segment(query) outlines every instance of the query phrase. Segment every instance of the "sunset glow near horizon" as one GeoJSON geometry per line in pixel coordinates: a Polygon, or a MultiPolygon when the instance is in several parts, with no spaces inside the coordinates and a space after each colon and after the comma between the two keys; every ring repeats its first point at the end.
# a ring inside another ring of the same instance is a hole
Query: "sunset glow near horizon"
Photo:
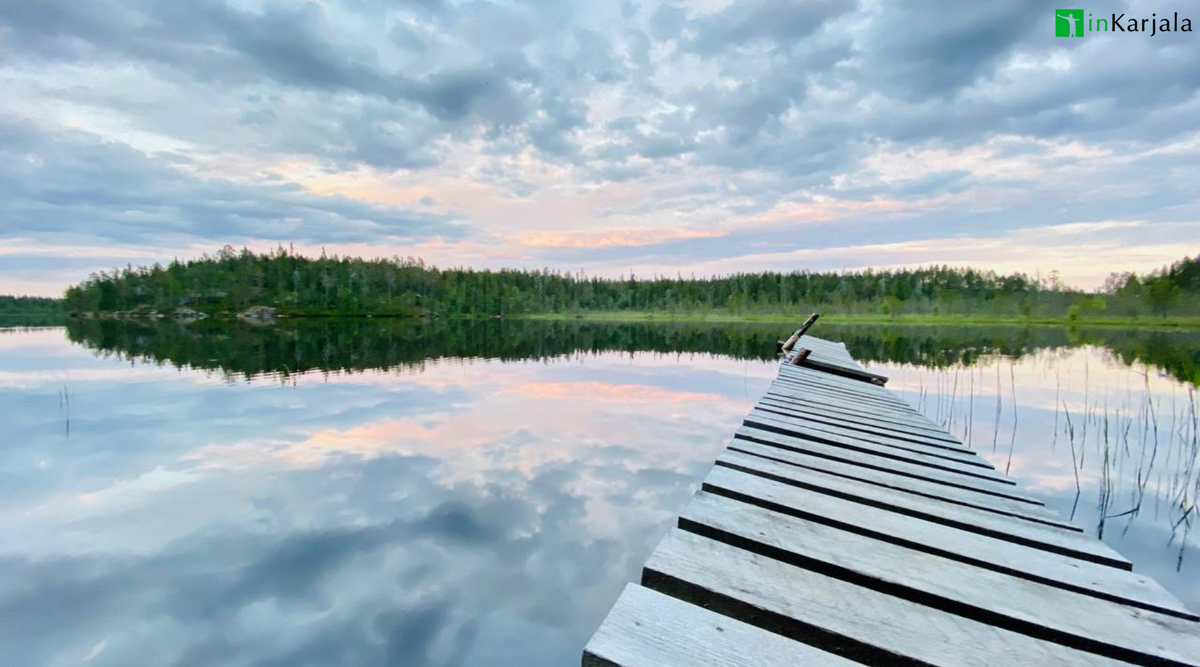
{"type": "MultiPolygon", "coordinates": [[[[1148,272],[1200,248],[1200,65],[1194,33],[1054,39],[1053,13],[1045,3],[877,2],[577,2],[303,2],[240,0],[167,3],[150,0],[0,2],[0,293],[54,295],[97,270],[189,258],[228,244],[264,251],[281,244],[312,255],[418,256],[437,266],[548,268],[599,275],[711,275],[764,270],[849,270],[945,264],[1044,275],[1056,269],[1068,285],[1096,288],[1111,271],[1148,272]]],[[[1165,2],[1120,3],[1138,15],[1179,9],[1165,2]]]]}

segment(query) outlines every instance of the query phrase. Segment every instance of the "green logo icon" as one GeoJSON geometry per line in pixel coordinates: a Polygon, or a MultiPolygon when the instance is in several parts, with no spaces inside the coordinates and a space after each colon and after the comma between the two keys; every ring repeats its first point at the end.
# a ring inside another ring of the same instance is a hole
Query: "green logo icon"
{"type": "Polygon", "coordinates": [[[1080,9],[1059,9],[1055,11],[1055,37],[1082,37],[1084,33],[1084,10],[1080,9]]]}

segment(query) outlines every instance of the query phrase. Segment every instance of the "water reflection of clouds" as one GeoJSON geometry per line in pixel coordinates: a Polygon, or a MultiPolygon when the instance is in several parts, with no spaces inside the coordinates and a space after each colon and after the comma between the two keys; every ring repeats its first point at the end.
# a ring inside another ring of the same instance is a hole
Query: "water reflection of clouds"
{"type": "MultiPolygon", "coordinates": [[[[744,363],[709,360],[613,355],[572,363],[433,364],[422,374],[369,373],[325,378],[306,376],[288,388],[267,381],[226,385],[201,372],[131,368],[114,360],[81,360],[81,366],[115,371],[75,383],[71,437],[64,435],[56,406],[18,415],[10,429],[13,446],[0,451],[0,476],[22,482],[0,494],[0,563],[8,575],[0,586],[0,655],[7,664],[76,664],[90,656],[89,665],[563,664],[577,662],[580,646],[674,518],[743,413],[744,363]],[[48,457],[54,465],[35,471],[35,459],[48,457]],[[690,369],[706,379],[680,383],[690,369]]],[[[58,389],[49,381],[0,392],[5,407],[30,393],[47,397],[58,389]]]]}
{"type": "MultiPolygon", "coordinates": [[[[33,346],[0,349],[0,369],[16,386],[0,383],[0,408],[12,416],[0,443],[0,598],[0,663],[36,665],[88,665],[576,664],[580,646],[677,514],[715,456],[774,373],[772,364],[698,355],[604,353],[529,362],[447,360],[406,369],[261,378],[228,382],[221,374],[100,359],[40,332],[33,346]],[[67,373],[72,378],[69,438],[57,394],[67,373]]],[[[1105,395],[1142,397],[1141,378],[1095,350],[1037,354],[1017,362],[1017,439],[1012,441],[1008,361],[990,357],[975,369],[975,446],[1000,467],[1010,461],[1015,475],[1054,508],[1069,512],[1074,502],[1074,478],[1065,439],[1051,449],[1046,435],[1054,428],[1055,364],[1062,381],[1059,391],[1074,411],[1083,404],[1082,364],[1090,376],[1089,405],[1105,395]],[[1002,374],[1003,408],[993,454],[991,424],[997,363],[1002,374]]],[[[1175,570],[1169,531],[1147,511],[1129,530],[1114,520],[1104,537],[1195,607],[1200,585],[1175,570]]],[[[883,365],[895,388],[935,389],[952,392],[946,373],[883,365]]],[[[1079,524],[1095,528],[1100,477],[1092,458],[1079,474],[1085,497],[1076,510],[1079,524]]],[[[970,375],[962,375],[953,427],[961,433],[970,375]]],[[[1152,394],[1168,405],[1178,386],[1152,375],[1152,394]]],[[[1126,485],[1133,468],[1112,475],[1126,485]]]]}

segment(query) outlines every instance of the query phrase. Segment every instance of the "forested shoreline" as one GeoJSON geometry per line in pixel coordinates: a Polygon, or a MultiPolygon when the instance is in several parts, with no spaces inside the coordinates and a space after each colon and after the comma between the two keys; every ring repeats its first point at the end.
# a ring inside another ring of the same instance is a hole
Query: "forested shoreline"
{"type": "Polygon", "coordinates": [[[304,257],[282,247],[264,254],[224,247],[214,255],[146,267],[127,267],[99,273],[66,290],[63,306],[68,314],[171,314],[181,309],[211,316],[231,315],[256,307],[267,307],[284,316],[478,317],[599,313],[644,313],[683,317],[709,313],[752,316],[818,310],[829,314],[886,316],[950,316],[1037,319],[1192,317],[1200,315],[1200,258],[1186,258],[1147,275],[1113,274],[1099,292],[1091,293],[1064,286],[1054,272],[1044,277],[947,267],[855,272],[761,272],[706,278],[629,276],[602,278],[558,271],[438,269],[417,258],[366,259],[332,256],[304,257]]]}
{"type": "Polygon", "coordinates": [[[15,296],[0,295],[0,322],[11,322],[33,326],[37,326],[61,322],[65,315],[64,300],[41,297],[15,296]]]}

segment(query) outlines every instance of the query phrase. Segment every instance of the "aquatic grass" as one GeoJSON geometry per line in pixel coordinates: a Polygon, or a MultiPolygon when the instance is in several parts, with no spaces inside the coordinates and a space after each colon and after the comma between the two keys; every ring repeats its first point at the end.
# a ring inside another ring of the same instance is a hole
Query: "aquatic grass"
{"type": "Polygon", "coordinates": [[[1012,393],[1012,412],[1013,416],[1012,431],[1006,465],[1005,471],[1006,477],[1010,472],[1013,452],[1017,435],[1018,423],[1018,414],[1016,392],[1015,369],[1015,360],[1010,360],[1010,381],[1012,393]]]}
{"type": "Polygon", "coordinates": [[[996,404],[994,428],[992,448],[994,454],[997,449],[998,439],[1002,409],[1002,397],[1000,373],[1000,363],[996,364],[996,404]]]}

